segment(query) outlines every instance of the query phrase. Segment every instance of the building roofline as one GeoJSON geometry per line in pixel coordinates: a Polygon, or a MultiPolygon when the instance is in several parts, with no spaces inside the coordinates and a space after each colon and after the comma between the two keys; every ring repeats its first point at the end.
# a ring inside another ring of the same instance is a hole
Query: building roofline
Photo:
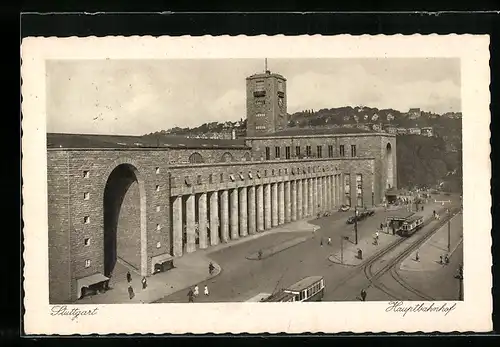
{"type": "Polygon", "coordinates": [[[301,138],[314,138],[337,137],[359,137],[374,136],[395,137],[395,134],[385,133],[380,133],[356,133],[334,134],[328,134],[306,135],[279,135],[273,136],[273,135],[247,137],[244,139],[249,140],[273,139],[301,138]]]}
{"type": "Polygon", "coordinates": [[[171,145],[167,146],[165,145],[160,147],[145,147],[147,146],[139,147],[75,147],[47,147],[47,151],[146,151],[158,151],[181,150],[188,149],[211,150],[224,149],[228,150],[233,149],[241,149],[250,150],[252,147],[237,145],[239,146],[226,146],[222,145],[214,146],[214,145],[203,147],[205,146],[187,146],[171,145]]]}

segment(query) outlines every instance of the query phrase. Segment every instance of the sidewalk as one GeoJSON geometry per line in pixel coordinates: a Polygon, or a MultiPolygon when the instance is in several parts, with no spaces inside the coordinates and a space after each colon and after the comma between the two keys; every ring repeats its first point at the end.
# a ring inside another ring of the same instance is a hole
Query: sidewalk
{"type": "MultiPolygon", "coordinates": [[[[334,263],[349,266],[355,266],[359,265],[382,249],[387,247],[401,237],[397,235],[392,235],[392,232],[385,227],[382,231],[379,228],[379,236],[378,245],[374,245],[375,228],[373,231],[365,230],[360,230],[364,227],[362,225],[358,225],[358,236],[362,235],[358,240],[358,245],[355,245],[351,234],[349,240],[343,240],[343,252],[339,249],[329,257],[329,260],[334,263]],[[358,259],[358,249],[362,249],[362,259],[358,259]]],[[[423,216],[426,221],[432,217],[434,210],[438,211],[444,207],[440,204],[434,203],[430,203],[424,206],[424,211],[415,212],[413,207],[413,211],[409,212],[406,207],[395,209],[388,209],[386,214],[407,214],[413,212],[418,215],[423,216]]]]}
{"type": "Polygon", "coordinates": [[[440,256],[448,254],[448,257],[451,258],[456,249],[457,249],[462,241],[463,234],[462,219],[463,215],[459,214],[452,218],[451,222],[450,243],[451,247],[449,255],[447,250],[448,240],[448,225],[447,223],[443,226],[418,249],[419,255],[419,260],[416,261],[416,250],[403,261],[400,266],[400,270],[413,271],[433,271],[441,269],[444,265],[440,263],[440,256]]]}
{"type": "Polygon", "coordinates": [[[131,270],[132,280],[130,284],[134,290],[135,295],[133,299],[129,299],[128,288],[129,284],[127,283],[125,275],[128,269],[122,263],[117,263],[114,275],[110,282],[111,289],[107,292],[77,300],[74,304],[98,304],[141,303],[150,303],[177,292],[186,289],[186,303],[187,301],[187,288],[201,282],[206,281],[218,275],[222,270],[218,264],[210,259],[210,254],[225,249],[269,235],[280,233],[306,232],[310,231],[312,233],[316,226],[308,223],[314,217],[286,224],[263,232],[251,235],[226,243],[221,243],[215,246],[212,246],[204,250],[200,249],[195,252],[184,255],[174,260],[175,268],[168,271],[147,277],[147,288],[142,290],[141,277],[135,272],[131,270]],[[210,261],[215,267],[213,274],[209,276],[208,269],[210,261]]]}

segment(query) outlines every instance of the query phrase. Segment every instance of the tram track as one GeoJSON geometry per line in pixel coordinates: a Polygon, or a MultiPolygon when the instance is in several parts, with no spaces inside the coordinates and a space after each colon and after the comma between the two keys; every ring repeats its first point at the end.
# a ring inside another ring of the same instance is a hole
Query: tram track
{"type": "MultiPolygon", "coordinates": [[[[381,269],[375,273],[372,270],[374,264],[385,256],[393,251],[415,234],[407,238],[402,237],[398,239],[385,248],[377,252],[365,261],[359,265],[333,287],[332,292],[336,291],[346,283],[363,272],[368,279],[375,288],[374,282],[392,268],[400,261],[423,243],[442,227],[442,226],[458,212],[459,208],[454,207],[449,209],[450,213],[449,218],[444,218],[435,225],[423,236],[397,256],[381,269]]],[[[425,296],[425,294],[418,291],[410,286],[397,274],[395,274],[395,280],[408,290],[421,297],[425,296]]],[[[423,222],[422,229],[432,223],[435,219],[429,218],[423,222]]],[[[397,299],[395,295],[388,290],[384,290],[377,288],[383,291],[391,297],[397,299]]],[[[443,208],[437,211],[437,214],[441,214],[449,208],[444,208],[443,208]]]]}
{"type": "MultiPolygon", "coordinates": [[[[434,300],[432,297],[412,287],[405,281],[401,277],[397,271],[396,267],[402,260],[408,256],[425,242],[458,213],[459,208],[450,208],[450,214],[441,220],[422,236],[414,242],[409,245],[405,250],[389,261],[380,269],[375,272],[372,270],[374,265],[380,258],[374,260],[363,266],[363,271],[371,286],[380,290],[394,299],[403,300],[395,294],[384,284],[379,281],[380,278],[389,272],[392,279],[396,281],[399,285],[419,298],[430,301],[434,300]]],[[[402,243],[401,241],[398,245],[402,243]]]]}

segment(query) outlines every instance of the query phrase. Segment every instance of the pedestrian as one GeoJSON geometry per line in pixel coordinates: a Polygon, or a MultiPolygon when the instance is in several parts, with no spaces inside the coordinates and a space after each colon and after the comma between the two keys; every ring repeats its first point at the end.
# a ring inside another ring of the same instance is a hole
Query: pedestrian
{"type": "Polygon", "coordinates": [[[214,266],[212,262],[210,262],[209,265],[209,273],[211,276],[214,270],[214,266]]]}
{"type": "Polygon", "coordinates": [[[193,293],[196,298],[199,294],[199,288],[197,284],[194,288],[194,292],[193,293]]]}
{"type": "Polygon", "coordinates": [[[328,245],[331,245],[331,239],[332,238],[328,237],[328,245]]]}
{"type": "Polygon", "coordinates": [[[204,294],[205,296],[209,296],[209,292],[208,287],[206,284],[204,287],[204,294]]]}
{"type": "Polygon", "coordinates": [[[129,285],[128,288],[129,299],[132,300],[135,296],[134,290],[133,290],[132,286],[129,285]]]}
{"type": "Polygon", "coordinates": [[[443,264],[443,255],[440,255],[440,264],[443,264]]]}
{"type": "Polygon", "coordinates": [[[263,254],[262,250],[259,250],[258,253],[258,259],[261,260],[263,255],[263,254]]]}
{"type": "Polygon", "coordinates": [[[383,229],[384,226],[382,222],[380,225],[380,230],[384,230],[383,229]]]}
{"type": "Polygon", "coordinates": [[[146,277],[143,277],[141,283],[142,281],[142,288],[145,289],[147,288],[147,282],[146,277]]]}
{"type": "Polygon", "coordinates": [[[323,238],[321,238],[320,241],[320,245],[322,248],[323,244],[323,238]]]}
{"type": "Polygon", "coordinates": [[[448,255],[445,255],[445,259],[444,257],[445,261],[445,264],[449,264],[449,259],[448,255]]]}
{"type": "Polygon", "coordinates": [[[360,293],[362,301],[366,301],[366,296],[367,294],[364,288],[360,291],[362,292],[360,293]]]}
{"type": "Polygon", "coordinates": [[[126,275],[127,281],[129,284],[132,280],[132,277],[130,273],[130,271],[128,271],[126,275]]]}
{"type": "Polygon", "coordinates": [[[192,289],[190,288],[187,295],[188,297],[188,301],[191,303],[195,302],[194,301],[194,294],[192,289]]]}
{"type": "Polygon", "coordinates": [[[415,259],[418,263],[419,259],[419,253],[417,249],[415,256],[415,259]]]}

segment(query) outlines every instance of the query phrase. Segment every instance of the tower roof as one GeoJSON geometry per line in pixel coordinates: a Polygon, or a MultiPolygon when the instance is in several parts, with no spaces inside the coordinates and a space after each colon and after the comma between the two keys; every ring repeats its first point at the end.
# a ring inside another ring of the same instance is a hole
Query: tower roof
{"type": "Polygon", "coordinates": [[[246,78],[247,80],[263,78],[273,77],[281,79],[285,81],[286,81],[286,77],[285,79],[281,74],[273,73],[269,71],[265,73],[260,73],[254,74],[246,78]]]}

